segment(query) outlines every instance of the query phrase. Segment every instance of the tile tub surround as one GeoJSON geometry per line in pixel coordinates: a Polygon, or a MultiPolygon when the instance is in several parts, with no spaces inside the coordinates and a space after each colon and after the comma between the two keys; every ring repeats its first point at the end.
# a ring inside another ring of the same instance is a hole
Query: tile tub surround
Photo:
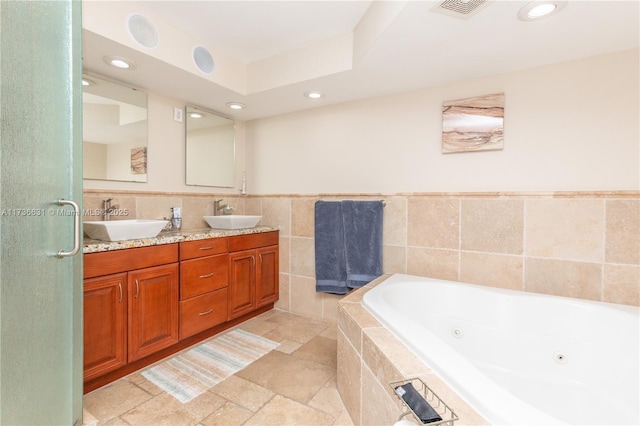
{"type": "MultiPolygon", "coordinates": [[[[352,420],[355,425],[393,425],[406,410],[392,391],[388,383],[414,377],[420,377],[460,418],[454,423],[459,426],[470,425],[485,425],[489,424],[464,401],[444,383],[388,330],[362,306],[362,296],[387,277],[383,276],[368,285],[349,294],[339,302],[338,336],[337,343],[337,389],[352,420]]],[[[414,417],[408,416],[407,419],[415,421],[414,417]]]]}
{"type": "Polygon", "coordinates": [[[203,215],[212,214],[213,200],[221,198],[232,205],[235,213],[263,215],[262,224],[280,229],[280,299],[275,306],[279,309],[337,323],[339,296],[315,293],[314,240],[314,204],[316,200],[381,199],[385,200],[383,269],[385,274],[404,273],[490,286],[640,306],[640,191],[533,193],[504,192],[486,193],[337,194],[236,196],[214,194],[105,192],[85,191],[85,209],[100,208],[102,198],[113,197],[114,203],[129,209],[138,216],[129,218],[159,218],[170,214],[170,206],[181,206],[183,210],[183,229],[196,228],[203,215]]]}
{"type": "Polygon", "coordinates": [[[277,306],[281,309],[331,321],[337,321],[339,296],[315,293],[314,242],[313,218],[315,201],[320,200],[361,199],[383,199],[386,203],[384,214],[384,274],[403,273],[497,287],[640,306],[640,192],[620,192],[520,193],[440,193],[380,195],[345,194],[255,197],[252,214],[262,214],[264,223],[281,229],[281,298],[277,306]]]}

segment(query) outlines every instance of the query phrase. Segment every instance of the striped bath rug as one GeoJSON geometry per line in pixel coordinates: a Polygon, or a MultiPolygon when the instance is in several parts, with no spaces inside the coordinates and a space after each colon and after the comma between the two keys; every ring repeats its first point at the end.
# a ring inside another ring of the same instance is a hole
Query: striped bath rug
{"type": "Polygon", "coordinates": [[[277,347],[280,344],[240,329],[235,329],[231,331],[204,342],[193,348],[152,367],[142,372],[144,377],[181,402],[185,403],[205,392],[229,376],[237,372],[277,347]]]}

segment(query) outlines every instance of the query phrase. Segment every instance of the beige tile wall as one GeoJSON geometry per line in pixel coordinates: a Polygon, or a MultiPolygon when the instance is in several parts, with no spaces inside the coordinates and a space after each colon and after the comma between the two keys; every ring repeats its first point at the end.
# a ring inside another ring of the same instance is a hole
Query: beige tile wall
{"type": "Polygon", "coordinates": [[[102,200],[112,198],[112,206],[117,205],[123,215],[117,216],[112,216],[112,220],[141,218],[148,219],[157,219],[170,218],[172,214],[171,207],[181,207],[183,216],[183,229],[196,229],[209,227],[202,217],[213,214],[214,200],[222,199],[224,204],[228,204],[233,207],[235,214],[244,214],[245,205],[252,205],[247,198],[238,196],[234,197],[212,194],[195,194],[123,191],[84,190],[84,220],[101,220],[100,216],[96,215],[102,208],[102,200]]]}
{"type": "Polygon", "coordinates": [[[280,228],[280,298],[277,308],[337,323],[339,296],[315,293],[314,244],[314,203],[320,199],[382,199],[386,202],[384,222],[384,272],[412,274],[505,288],[640,306],[640,192],[612,192],[539,194],[499,193],[404,194],[377,196],[340,195],[320,196],[221,196],[215,195],[85,191],[85,209],[99,208],[102,198],[113,197],[113,203],[130,209],[130,217],[149,218],[169,217],[172,205],[183,207],[183,229],[207,227],[201,216],[213,214],[213,199],[220,198],[234,207],[237,214],[261,214],[263,224],[280,228]]]}

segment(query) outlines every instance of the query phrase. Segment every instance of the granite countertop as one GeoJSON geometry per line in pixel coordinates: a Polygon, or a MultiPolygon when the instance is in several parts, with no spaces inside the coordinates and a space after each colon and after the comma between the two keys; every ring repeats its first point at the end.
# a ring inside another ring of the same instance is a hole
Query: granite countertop
{"type": "Polygon", "coordinates": [[[153,238],[116,241],[112,242],[96,240],[85,238],[83,242],[83,253],[94,253],[133,248],[176,243],[186,241],[192,241],[213,238],[218,238],[231,236],[252,234],[277,231],[278,228],[262,226],[252,228],[231,230],[216,229],[206,228],[190,230],[172,231],[163,231],[158,236],[153,238]]]}

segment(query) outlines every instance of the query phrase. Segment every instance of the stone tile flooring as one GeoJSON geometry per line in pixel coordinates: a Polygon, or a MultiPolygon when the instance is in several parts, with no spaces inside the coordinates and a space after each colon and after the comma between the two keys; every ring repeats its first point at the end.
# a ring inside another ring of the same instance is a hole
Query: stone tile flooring
{"type": "Polygon", "coordinates": [[[154,385],[137,372],[85,395],[84,400],[84,425],[142,425],[146,426],[167,425],[175,426],[246,425],[329,425],[352,426],[352,422],[336,389],[336,326],[323,321],[311,319],[277,310],[272,310],[239,325],[242,329],[281,343],[279,347],[186,404],[181,403],[154,385]]]}

